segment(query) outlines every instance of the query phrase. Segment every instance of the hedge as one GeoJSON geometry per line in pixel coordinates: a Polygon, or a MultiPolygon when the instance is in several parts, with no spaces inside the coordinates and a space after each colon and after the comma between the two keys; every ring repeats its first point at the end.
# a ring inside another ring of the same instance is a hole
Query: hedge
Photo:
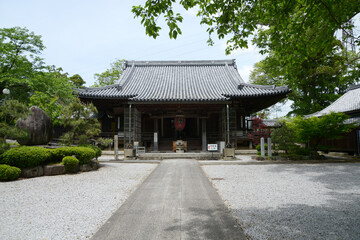
{"type": "Polygon", "coordinates": [[[80,147],[85,147],[93,149],[96,153],[96,158],[100,157],[102,154],[102,150],[98,147],[94,145],[87,144],[85,145],[80,145],[80,147]]]}
{"type": "Polygon", "coordinates": [[[20,176],[21,172],[21,170],[19,168],[10,166],[8,165],[3,164],[1,165],[0,166],[0,181],[11,181],[16,179],[20,176]]]}
{"type": "Polygon", "coordinates": [[[63,158],[62,163],[65,167],[65,171],[69,173],[73,173],[77,172],[79,163],[79,160],[75,157],[69,156],[67,156],[63,158]]]}
{"type": "Polygon", "coordinates": [[[53,161],[60,162],[61,162],[64,157],[69,156],[74,156],[79,160],[79,164],[83,164],[87,163],[92,159],[96,157],[96,153],[93,149],[86,147],[60,147],[62,148],[53,149],[52,151],[52,155],[53,161]]]}
{"type": "Polygon", "coordinates": [[[39,147],[32,147],[22,146],[24,147],[19,147],[13,148],[5,152],[2,156],[0,160],[0,164],[6,164],[12,166],[14,166],[20,168],[24,168],[35,167],[39,165],[41,165],[51,160],[52,155],[51,150],[45,148],[39,147]]]}

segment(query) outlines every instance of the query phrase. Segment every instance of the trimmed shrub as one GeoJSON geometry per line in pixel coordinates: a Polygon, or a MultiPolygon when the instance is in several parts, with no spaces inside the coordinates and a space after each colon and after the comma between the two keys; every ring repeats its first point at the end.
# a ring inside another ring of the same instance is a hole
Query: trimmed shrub
{"type": "Polygon", "coordinates": [[[62,162],[62,159],[67,156],[71,156],[76,154],[72,153],[74,152],[73,147],[62,147],[60,148],[52,149],[52,161],[55,162],[62,162]]]}
{"type": "Polygon", "coordinates": [[[86,144],[88,145],[80,145],[80,147],[86,147],[94,150],[96,154],[96,159],[102,155],[102,150],[98,147],[94,145],[86,144]]]}
{"type": "Polygon", "coordinates": [[[75,154],[74,154],[79,161],[80,164],[83,164],[87,163],[92,159],[96,157],[96,153],[93,149],[85,147],[74,147],[75,149],[75,154]]]}
{"type": "Polygon", "coordinates": [[[96,157],[96,153],[93,149],[86,147],[63,147],[61,148],[53,149],[52,152],[53,161],[60,162],[61,162],[64,157],[69,156],[74,156],[79,160],[79,164],[83,164],[87,163],[92,159],[96,157]]]}
{"type": "Polygon", "coordinates": [[[50,160],[52,155],[50,150],[45,148],[39,147],[28,147],[24,146],[22,147],[13,148],[7,151],[3,154],[1,160],[0,164],[1,163],[20,168],[24,168],[35,167],[41,165],[50,160]]]}
{"type": "Polygon", "coordinates": [[[98,137],[97,142],[103,150],[104,149],[107,147],[109,147],[109,145],[113,143],[113,139],[109,138],[99,138],[98,137]]]}
{"type": "Polygon", "coordinates": [[[19,168],[10,166],[8,165],[3,164],[1,165],[0,166],[0,181],[11,181],[16,179],[20,176],[21,172],[21,170],[19,168]]]}
{"type": "Polygon", "coordinates": [[[69,173],[74,173],[78,171],[79,160],[75,157],[69,156],[67,156],[62,159],[62,163],[65,167],[65,171],[69,173]]]}
{"type": "MultiPolygon", "coordinates": [[[[256,146],[257,154],[260,155],[261,153],[261,144],[259,144],[256,146]]],[[[264,144],[265,150],[265,154],[267,154],[268,144],[266,143],[264,144]]]]}

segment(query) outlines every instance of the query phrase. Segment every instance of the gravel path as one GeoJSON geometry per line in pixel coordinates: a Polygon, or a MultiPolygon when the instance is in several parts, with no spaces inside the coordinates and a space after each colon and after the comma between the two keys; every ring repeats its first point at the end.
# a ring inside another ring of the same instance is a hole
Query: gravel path
{"type": "Polygon", "coordinates": [[[359,239],[360,233],[360,164],[308,164],[264,165],[202,166],[222,197],[228,205],[248,236],[253,239],[359,239]]]}
{"type": "Polygon", "coordinates": [[[11,239],[32,239],[49,240],[57,239],[62,240],[69,239],[89,239],[100,227],[122,204],[135,189],[151,172],[158,165],[154,164],[130,164],[106,163],[97,171],[90,172],[72,175],[47,176],[11,182],[0,182],[0,237],[2,240],[11,239]]]}

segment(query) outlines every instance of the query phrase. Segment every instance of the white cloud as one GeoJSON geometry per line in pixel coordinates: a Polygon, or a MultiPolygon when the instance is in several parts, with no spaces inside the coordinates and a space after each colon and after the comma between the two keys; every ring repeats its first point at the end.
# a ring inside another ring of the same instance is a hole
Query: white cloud
{"type": "Polygon", "coordinates": [[[291,106],[293,102],[294,101],[288,100],[284,103],[286,104],[278,103],[276,104],[277,110],[278,111],[275,111],[271,112],[269,117],[270,119],[274,119],[286,116],[292,109],[291,106]]]}
{"type": "Polygon", "coordinates": [[[238,70],[238,71],[243,80],[248,83],[249,82],[249,78],[251,71],[255,68],[251,65],[245,65],[241,66],[238,70]]]}
{"type": "MultiPolygon", "coordinates": [[[[249,41],[248,42],[248,48],[237,49],[232,52],[231,53],[229,56],[239,56],[249,54],[260,54],[257,52],[259,52],[258,48],[255,46],[249,41]]],[[[227,47],[227,40],[222,40],[221,43],[221,47],[224,52],[227,47]]]]}
{"type": "Polygon", "coordinates": [[[197,14],[199,10],[199,8],[197,7],[193,7],[195,8],[191,8],[186,11],[186,13],[192,16],[197,16],[197,14]]]}

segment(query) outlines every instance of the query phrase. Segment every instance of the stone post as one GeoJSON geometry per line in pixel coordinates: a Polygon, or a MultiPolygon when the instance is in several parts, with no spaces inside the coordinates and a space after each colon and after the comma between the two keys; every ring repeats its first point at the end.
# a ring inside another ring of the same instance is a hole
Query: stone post
{"type": "Polygon", "coordinates": [[[118,148],[118,135],[114,135],[114,147],[115,159],[116,161],[120,159],[119,158],[118,153],[119,155],[118,148]]]}
{"type": "Polygon", "coordinates": [[[267,140],[268,148],[268,156],[271,157],[272,155],[272,144],[270,136],[267,140]]]}
{"type": "Polygon", "coordinates": [[[261,156],[264,157],[265,157],[265,145],[263,136],[260,140],[261,144],[261,156]]]}

